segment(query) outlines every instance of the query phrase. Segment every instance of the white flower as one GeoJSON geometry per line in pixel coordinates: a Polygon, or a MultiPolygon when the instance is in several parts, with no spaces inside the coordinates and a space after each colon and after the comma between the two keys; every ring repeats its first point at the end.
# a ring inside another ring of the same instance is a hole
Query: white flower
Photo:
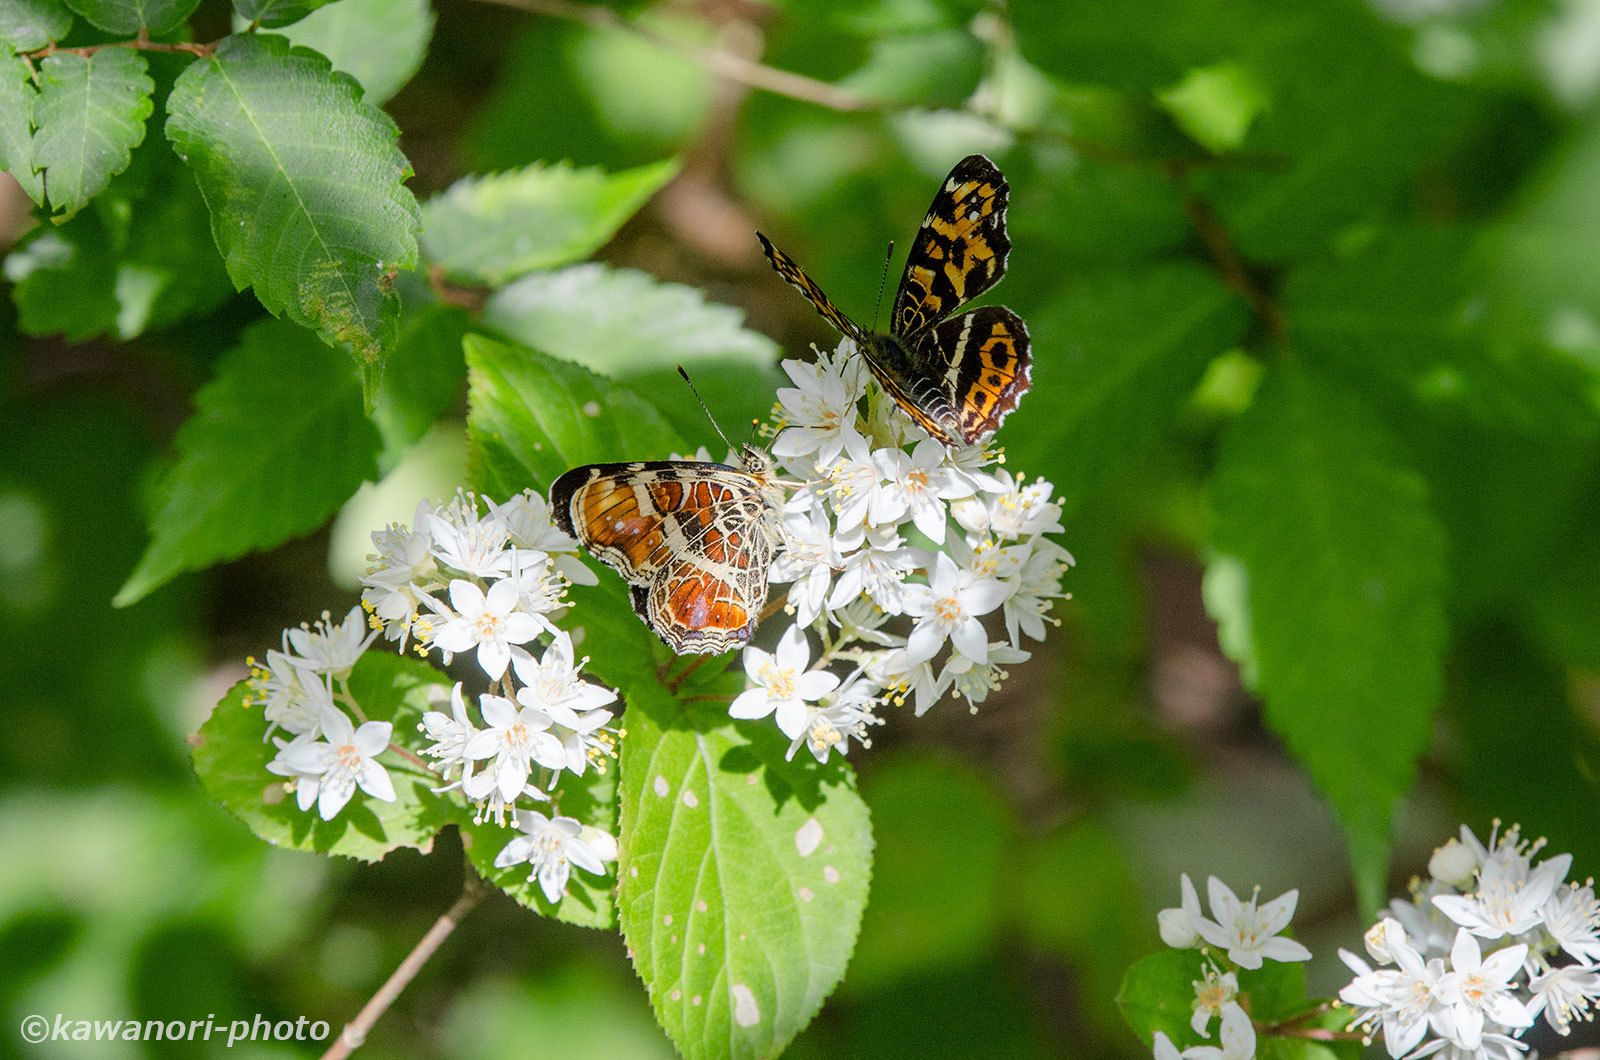
{"type": "Polygon", "coordinates": [[[1600,909],[1592,885],[1569,884],[1557,887],[1551,897],[1541,908],[1539,914],[1545,930],[1557,944],[1577,961],[1587,964],[1600,963],[1600,939],[1595,931],[1600,924],[1600,909]]]}
{"type": "Polygon", "coordinates": [[[869,517],[875,526],[901,521],[908,513],[918,529],[936,544],[944,544],[947,528],[947,511],[944,501],[969,495],[973,491],[968,484],[957,480],[944,465],[946,448],[942,443],[930,438],[920,442],[910,454],[899,448],[878,449],[872,456],[883,485],[876,490],[869,508],[869,517]]]}
{"type": "Polygon", "coordinates": [[[1428,862],[1428,871],[1433,878],[1463,891],[1469,888],[1480,865],[1478,851],[1452,837],[1443,845],[1435,849],[1428,862]]]}
{"type": "Polygon", "coordinates": [[[978,664],[958,651],[951,654],[945,666],[943,676],[950,680],[954,693],[966,699],[974,713],[978,705],[986,701],[989,694],[998,689],[1008,674],[1001,666],[1025,661],[1031,657],[1030,652],[1012,647],[1009,643],[1002,641],[989,644],[987,664],[978,664]]]}
{"type": "Polygon", "coordinates": [[[945,462],[953,477],[969,486],[971,492],[997,493],[1007,491],[1010,479],[1002,479],[985,467],[996,462],[998,453],[984,444],[977,444],[946,451],[945,462]]]}
{"type": "Polygon", "coordinates": [[[1238,987],[1237,976],[1231,972],[1221,972],[1214,965],[1205,969],[1203,980],[1194,982],[1195,996],[1191,1026],[1194,1031],[1203,1037],[1209,1037],[1208,1028],[1213,1015],[1221,1015],[1225,1023],[1229,1009],[1238,1008],[1238,987]]]}
{"type": "Polygon", "coordinates": [[[1517,975],[1529,948],[1523,944],[1507,946],[1483,958],[1477,940],[1469,930],[1462,928],[1458,932],[1451,954],[1451,970],[1439,984],[1438,995],[1442,1003],[1451,1007],[1455,1043],[1467,1050],[1477,1050],[1482,1040],[1486,1018],[1508,1028],[1524,1028],[1531,1025],[1532,1019],[1525,1007],[1510,995],[1510,980],[1517,975]]]}
{"type": "Polygon", "coordinates": [[[1018,538],[1043,533],[1058,533],[1063,529],[1060,523],[1061,507],[1050,500],[1053,485],[1041,478],[1029,487],[1020,476],[1013,481],[1007,472],[1001,472],[999,476],[1008,488],[989,499],[988,514],[988,529],[1001,538],[1018,538]]]}
{"type": "Polygon", "coordinates": [[[1341,947],[1337,954],[1355,974],[1355,978],[1340,991],[1339,999],[1352,1009],[1351,1028],[1364,1028],[1368,1033],[1383,1021],[1386,1044],[1392,1057],[1401,1057],[1410,1046],[1395,1051],[1405,1035],[1414,1032],[1418,1041],[1426,1029],[1426,1022],[1402,1027],[1397,1018],[1402,997],[1401,989],[1406,980],[1405,973],[1395,969],[1373,970],[1355,955],[1341,947]]]}
{"type": "Polygon", "coordinates": [[[773,562],[768,581],[775,583],[792,582],[787,598],[789,605],[794,607],[801,625],[809,626],[816,622],[824,607],[834,568],[840,566],[841,561],[833,542],[831,526],[820,499],[813,497],[811,503],[801,511],[789,512],[784,516],[784,547],[773,562]]]}
{"type": "Polygon", "coordinates": [[[537,552],[547,555],[556,570],[574,584],[598,585],[598,576],[577,556],[578,542],[553,524],[545,498],[534,491],[526,490],[500,505],[487,501],[492,516],[501,521],[506,528],[509,542],[520,550],[537,552]]]}
{"type": "Polygon", "coordinates": [[[845,452],[822,469],[827,483],[819,488],[835,513],[838,530],[847,531],[861,526],[867,517],[869,506],[876,496],[880,485],[880,478],[866,442],[857,436],[846,439],[845,452]]]}
{"type": "Polygon", "coordinates": [[[1168,1036],[1163,1031],[1154,1031],[1152,1044],[1154,1060],[1181,1060],[1182,1055],[1168,1036]]]}
{"type": "Polygon", "coordinates": [[[948,671],[936,674],[932,660],[910,663],[903,648],[885,655],[875,670],[875,675],[889,693],[892,703],[901,704],[908,695],[913,697],[915,716],[920,717],[949,689],[951,678],[948,671]]]}
{"type": "Polygon", "coordinates": [[[1395,960],[1393,953],[1393,944],[1397,941],[1402,944],[1408,943],[1408,936],[1402,924],[1394,917],[1384,917],[1364,934],[1363,941],[1368,953],[1381,965],[1393,964],[1395,960]]]}
{"type": "Polygon", "coordinates": [[[1201,920],[1197,926],[1200,935],[1210,944],[1226,950],[1230,960],[1244,969],[1259,969],[1264,958],[1285,962],[1309,960],[1311,954],[1302,944],[1277,935],[1291,920],[1297,902],[1298,890],[1291,890],[1258,909],[1256,893],[1246,902],[1241,902],[1227,885],[1214,876],[1208,879],[1208,892],[1212,916],[1216,922],[1201,920]]]}
{"type": "Polygon", "coordinates": [[[1173,948],[1185,949],[1197,946],[1200,940],[1198,924],[1205,919],[1202,914],[1198,894],[1188,875],[1184,873],[1180,877],[1181,901],[1180,907],[1164,909],[1158,913],[1158,923],[1159,933],[1164,943],[1173,948]]]}
{"type": "Polygon", "coordinates": [[[1195,1046],[1183,1051],[1184,1060],[1251,1060],[1255,1056],[1256,1036],[1251,1020],[1238,1004],[1228,1004],[1222,1011],[1220,1035],[1221,1047],[1207,1046],[1195,1046]]]}
{"type": "Polygon", "coordinates": [[[300,659],[291,654],[268,650],[266,670],[257,669],[251,681],[252,688],[264,697],[264,718],[270,723],[262,741],[269,738],[274,730],[280,727],[292,734],[314,736],[318,733],[322,706],[332,706],[331,695],[323,680],[300,659]]]}
{"type": "Polygon", "coordinates": [[[466,749],[478,732],[467,714],[461,683],[457,682],[450,691],[452,714],[435,711],[426,711],[418,728],[435,742],[422,750],[422,754],[439,760],[439,773],[448,780],[452,770],[460,769],[462,773],[458,780],[440,791],[456,786],[472,774],[472,760],[466,749]]]}
{"type": "Polygon", "coordinates": [[[349,611],[341,624],[331,625],[331,617],[326,611],[313,628],[304,626],[284,632],[289,643],[301,658],[296,664],[341,679],[346,678],[357,661],[378,634],[376,630],[369,631],[362,608],[356,606],[349,611]]]}
{"type": "Polygon", "coordinates": [[[433,633],[433,643],[445,652],[454,653],[476,647],[478,662],[488,676],[497,680],[504,675],[511,658],[510,645],[525,643],[539,634],[542,625],[532,616],[517,610],[521,595],[517,580],[505,578],[494,583],[486,594],[474,583],[461,579],[452,580],[449,591],[450,601],[456,613],[433,633]]]}
{"type": "Polygon", "coordinates": [[[519,702],[547,709],[554,706],[564,706],[574,711],[588,711],[616,702],[616,692],[596,684],[580,680],[581,665],[577,663],[570,634],[558,629],[541,660],[524,651],[515,652],[512,662],[517,677],[525,686],[516,694],[519,702]]]}
{"type": "Polygon", "coordinates": [[[386,639],[400,641],[400,650],[404,651],[411,624],[427,594],[420,586],[430,582],[439,574],[431,552],[432,542],[423,525],[429,510],[425,502],[419,506],[416,518],[417,529],[409,529],[399,524],[392,524],[386,529],[372,533],[372,538],[378,552],[368,557],[371,566],[360,580],[363,585],[362,602],[383,624],[386,639]]]}
{"type": "Polygon", "coordinates": [[[1003,612],[1011,644],[1019,645],[1021,633],[1035,640],[1044,640],[1046,632],[1044,617],[1052,608],[1056,599],[1067,598],[1061,587],[1061,577],[1074,562],[1070,552],[1047,538],[1039,537],[1029,546],[1011,546],[1028,549],[1014,582],[1014,589],[1004,602],[1003,612]]]}
{"type": "Polygon", "coordinates": [[[1457,924],[1485,939],[1496,939],[1506,935],[1518,935],[1530,930],[1541,922],[1541,909],[1565,878],[1571,863],[1571,855],[1564,854],[1548,859],[1530,871],[1529,860],[1512,847],[1501,846],[1484,861],[1478,873],[1478,888],[1472,896],[1439,895],[1433,899],[1434,905],[1457,924]]]}
{"type": "Polygon", "coordinates": [[[849,738],[853,737],[864,746],[870,746],[867,726],[883,723],[871,710],[876,701],[878,687],[858,675],[827,697],[821,706],[810,709],[803,730],[793,737],[785,758],[791,759],[803,743],[819,763],[826,763],[832,750],[837,749],[841,755],[847,754],[849,738]]]}
{"type": "Polygon", "coordinates": [[[502,868],[525,862],[530,864],[530,881],[536,880],[547,899],[553,903],[561,901],[573,865],[593,875],[603,875],[606,870],[598,854],[581,838],[582,826],[572,817],[558,816],[553,819],[535,811],[518,809],[514,816],[516,826],[523,834],[512,839],[495,858],[494,866],[502,868]]]}
{"type": "Polygon", "coordinates": [[[854,358],[844,359],[844,364],[852,366],[842,372],[823,356],[814,364],[785,359],[780,365],[795,383],[796,388],[778,388],[777,396],[789,426],[779,433],[773,444],[773,456],[783,459],[812,454],[818,464],[825,465],[836,459],[850,437],[860,438],[856,429],[857,403],[861,395],[861,374],[854,358]]]}
{"type": "MultiPolygon", "coordinates": [[[[1438,957],[1424,962],[1420,954],[1408,943],[1395,936],[1387,940],[1398,969],[1361,975],[1341,992],[1341,998],[1353,1004],[1369,1007],[1374,996],[1385,1002],[1378,1011],[1360,1018],[1369,1024],[1372,1018],[1381,1018],[1386,1048],[1393,1058],[1403,1057],[1417,1047],[1431,1026],[1438,1035],[1454,1035],[1451,1009],[1441,1001],[1442,982],[1446,974],[1444,961],[1438,957]]],[[[1356,958],[1341,949],[1340,955],[1350,967],[1360,972],[1364,967],[1356,958]]]]}
{"type": "Polygon", "coordinates": [[[1407,940],[1425,957],[1446,955],[1453,943],[1456,927],[1432,902],[1432,898],[1440,894],[1453,893],[1449,885],[1437,880],[1431,880],[1419,886],[1412,901],[1397,899],[1390,901],[1389,913],[1403,926],[1407,940]]]}
{"type": "Polygon", "coordinates": [[[302,736],[281,748],[279,755],[267,765],[268,771],[295,779],[299,808],[304,812],[315,802],[322,820],[330,820],[346,805],[358,786],[369,795],[382,801],[395,801],[396,795],[386,769],[374,757],[387,748],[392,732],[392,723],[369,721],[355,729],[342,711],[330,706],[323,709],[319,725],[326,743],[302,736]]]}
{"type": "MultiPolygon", "coordinates": [[[[903,547],[903,540],[893,528],[868,528],[862,535],[865,545],[843,557],[841,572],[827,601],[829,610],[837,610],[866,595],[888,615],[904,613],[906,593],[905,575],[920,565],[926,553],[919,550],[903,547]]],[[[847,536],[846,540],[856,544],[854,536],[847,536]]]]}
{"type": "Polygon", "coordinates": [[[553,721],[548,713],[535,706],[525,705],[520,708],[504,697],[486,694],[480,697],[479,708],[487,727],[473,736],[465,748],[466,756],[475,761],[492,758],[493,762],[485,772],[463,780],[463,790],[470,799],[481,799],[493,789],[509,805],[528,784],[533,762],[547,769],[559,770],[566,765],[566,753],[561,741],[549,731],[553,721]]]}
{"type": "Polygon", "coordinates": [[[433,540],[432,551],[439,563],[458,572],[475,577],[490,579],[502,577],[511,570],[512,552],[507,548],[509,531],[504,521],[496,515],[482,516],[477,509],[477,499],[474,495],[459,493],[442,514],[428,513],[426,527],[433,540]]]}
{"type": "Polygon", "coordinates": [[[996,580],[975,578],[968,572],[959,570],[948,554],[940,553],[936,558],[927,586],[913,585],[906,587],[905,612],[919,619],[907,642],[907,658],[910,663],[921,662],[937,654],[947,639],[963,654],[979,664],[987,662],[988,641],[979,618],[998,607],[1007,593],[1007,587],[996,580]]]}
{"type": "Polygon", "coordinates": [[[775,654],[751,645],[744,648],[744,665],[748,677],[756,686],[740,694],[729,706],[730,716],[737,719],[760,719],[775,713],[778,727],[788,737],[795,740],[806,730],[809,704],[839,686],[839,677],[825,671],[806,671],[811,649],[801,626],[792,626],[782,635],[775,654]]]}
{"type": "Polygon", "coordinates": [[[1592,1018],[1591,1008],[1600,995],[1600,969],[1585,965],[1568,965],[1544,973],[1534,978],[1530,985],[1533,996],[1527,1007],[1528,1016],[1535,1018],[1542,1013],[1550,1027],[1560,1035],[1567,1036],[1573,1019],[1586,1020],[1592,1018]]]}

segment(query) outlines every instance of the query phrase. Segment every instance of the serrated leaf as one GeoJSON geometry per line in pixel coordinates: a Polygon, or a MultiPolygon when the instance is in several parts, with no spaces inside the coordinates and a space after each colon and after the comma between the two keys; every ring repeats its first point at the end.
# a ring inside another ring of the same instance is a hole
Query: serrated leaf
{"type": "Polygon", "coordinates": [[[313,48],[329,59],[334,68],[354,77],[363,86],[365,102],[379,106],[390,98],[417,72],[427,51],[436,18],[428,0],[341,0],[314,10],[302,18],[282,28],[282,34],[296,46],[313,48]]]}
{"type": "Polygon", "coordinates": [[[34,202],[44,205],[43,178],[34,170],[32,143],[32,114],[38,98],[26,61],[14,54],[0,56],[0,171],[9,172],[34,202]]]}
{"type": "MultiPolygon", "coordinates": [[[[582,927],[613,929],[617,926],[614,867],[603,876],[595,876],[574,867],[561,901],[552,905],[524,863],[501,869],[492,864],[501,850],[519,832],[512,827],[499,827],[491,819],[474,824],[469,811],[463,810],[459,824],[467,854],[477,872],[522,905],[544,915],[582,927]]],[[[549,816],[559,813],[615,835],[617,830],[616,770],[612,767],[602,774],[591,768],[581,777],[564,772],[557,789],[558,806],[537,805],[533,808],[549,816]]]]}
{"type": "Polygon", "coordinates": [[[144,139],[146,121],[152,110],[152,85],[143,56],[131,49],[105,48],[85,56],[67,53],[47,56],[40,63],[40,92],[33,109],[32,165],[42,172],[46,194],[59,220],[72,216],[130,163],[132,149],[144,139]]]}
{"type": "Polygon", "coordinates": [[[234,10],[245,23],[257,23],[263,27],[273,28],[294,22],[330,2],[330,0],[234,0],[234,10]]]}
{"type": "Polygon", "coordinates": [[[549,269],[584,259],[607,242],[622,224],[678,172],[678,163],[673,159],[611,174],[597,168],[575,169],[566,164],[534,164],[518,170],[465,178],[423,205],[423,247],[428,259],[457,276],[497,286],[537,269],[549,269]]]}
{"type": "Polygon", "coordinates": [[[34,50],[65,37],[73,22],[72,12],[59,0],[9,0],[0,6],[0,44],[8,44],[17,52],[34,50]]]}
{"type": "Polygon", "coordinates": [[[767,414],[783,377],[775,368],[779,350],[769,338],[744,327],[740,310],[707,301],[697,288],[663,282],[641,272],[588,263],[545,274],[530,275],[494,293],[484,310],[482,325],[519,342],[631,384],[638,391],[662,396],[661,407],[684,437],[712,446],[719,457],[723,450],[703,412],[675,373],[677,364],[688,368],[710,409],[737,443],[741,431],[733,426],[767,414]]]}
{"type": "Polygon", "coordinates": [[[362,412],[360,379],[349,362],[292,324],[267,320],[247,328],[241,345],[221,358],[214,377],[196,396],[196,411],[174,440],[179,457],[161,478],[150,546],[113,602],[120,607],[135,602],[179,573],[269,547],[316,528],[366,480],[377,478],[378,430],[362,412]]]}
{"type": "Polygon", "coordinates": [[[625,938],[659,1021],[681,1053],[686,1057],[775,1057],[813,1017],[844,972],[867,899],[872,841],[866,806],[854,792],[853,775],[839,758],[824,768],[804,758],[785,763],[786,740],[770,725],[734,728],[721,704],[681,704],[657,685],[630,688],[621,766],[622,857],[619,866],[619,912],[625,938]]]}
{"type": "Polygon", "coordinates": [[[1430,718],[1442,692],[1442,661],[1447,635],[1444,607],[1444,536],[1429,506],[1425,481],[1407,464],[1390,432],[1359,399],[1333,382],[1297,368],[1281,368],[1266,382],[1252,407],[1227,431],[1212,487],[1216,549],[1237,559],[1247,571],[1251,635],[1267,719],[1334,805],[1349,838],[1360,898],[1369,911],[1382,901],[1390,828],[1396,803],[1412,784],[1416,760],[1427,745],[1430,718]]]}
{"type": "Polygon", "coordinates": [[[1034,385],[999,436],[1019,468],[1050,478],[1071,509],[1082,501],[1095,484],[1147,450],[1166,431],[1212,359],[1241,338],[1250,319],[1242,302],[1209,270],[1186,264],[1165,264],[1096,274],[1067,287],[1059,302],[1028,320],[1034,349],[1057,351],[1051,371],[1035,371],[1034,385]]]}
{"type": "Polygon", "coordinates": [[[468,371],[469,476],[476,491],[501,500],[528,487],[545,492],[553,480],[568,469],[589,462],[664,458],[684,444],[657,410],[631,390],[574,364],[528,349],[469,334],[464,342],[468,371]]]}
{"type": "MultiPolygon", "coordinates": [[[[431,793],[440,780],[390,752],[378,758],[388,771],[397,796],[392,804],[358,793],[332,821],[323,821],[315,810],[300,812],[292,795],[284,792],[282,779],[266,771],[266,764],[277,755],[277,747],[263,738],[268,726],[260,706],[247,703],[248,683],[240,682],[221,700],[192,742],[195,771],[205,792],[246,823],[257,836],[277,847],[347,856],[372,863],[402,845],[429,850],[434,836],[451,818],[450,798],[431,793]]],[[[374,649],[360,658],[349,680],[349,691],[369,720],[393,722],[397,736],[415,729],[428,705],[428,688],[448,686],[445,676],[423,662],[374,649]]]]}
{"type": "Polygon", "coordinates": [[[225,38],[214,55],[197,60],[179,77],[168,99],[167,136],[194,173],[211,212],[212,230],[237,289],[251,286],[267,310],[314,329],[326,342],[350,350],[363,364],[376,365],[394,342],[398,304],[389,287],[391,271],[415,266],[418,216],[415,200],[402,183],[412,169],[395,144],[398,129],[379,109],[361,101],[359,88],[351,78],[333,72],[325,59],[273,35],[238,35],[225,38]]]}
{"type": "Polygon", "coordinates": [[[65,0],[71,8],[96,27],[114,34],[133,34],[143,29],[152,34],[167,34],[183,23],[198,5],[199,0],[65,0]]]}

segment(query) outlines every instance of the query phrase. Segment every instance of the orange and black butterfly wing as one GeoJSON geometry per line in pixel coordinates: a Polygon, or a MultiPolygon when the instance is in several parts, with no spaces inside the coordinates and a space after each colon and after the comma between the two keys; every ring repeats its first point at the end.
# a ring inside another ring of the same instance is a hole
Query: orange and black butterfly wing
{"type": "Polygon", "coordinates": [[[771,518],[753,475],[727,465],[703,462],[665,461],[586,465],[563,474],[551,487],[551,507],[558,525],[629,582],[634,610],[677,653],[722,652],[746,642],[752,633],[765,600],[773,545],[763,523],[771,518]]]}
{"type": "Polygon", "coordinates": [[[773,267],[783,279],[796,288],[815,307],[819,314],[843,334],[859,343],[865,342],[866,337],[863,331],[836,307],[816,283],[809,278],[794,260],[779,250],[761,233],[757,231],[757,237],[773,267]]]}
{"type": "Polygon", "coordinates": [[[938,324],[924,338],[918,352],[926,365],[946,365],[942,379],[945,400],[962,439],[971,445],[993,433],[1031,386],[1031,352],[1028,333],[1022,319],[1005,307],[985,306],[938,324]]]}
{"type": "Polygon", "coordinates": [[[910,347],[916,347],[924,334],[941,320],[994,285],[1004,273],[1011,244],[1004,225],[1009,187],[1000,170],[985,155],[973,154],[958,162],[938,191],[914,239],[895,300],[890,330],[910,347]]]}

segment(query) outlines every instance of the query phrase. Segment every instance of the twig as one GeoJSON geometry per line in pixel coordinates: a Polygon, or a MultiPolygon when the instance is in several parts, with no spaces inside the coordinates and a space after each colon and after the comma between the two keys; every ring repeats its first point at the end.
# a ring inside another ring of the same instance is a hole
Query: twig
{"type": "Polygon", "coordinates": [[[710,659],[709,655],[701,654],[682,671],[667,682],[666,687],[675,694],[692,675],[703,666],[710,659]]]}
{"type": "Polygon", "coordinates": [[[721,77],[788,97],[814,103],[837,111],[856,111],[872,109],[876,106],[871,100],[839,87],[807,76],[769,66],[740,55],[679,40],[619,15],[608,7],[569,0],[486,0],[527,11],[596,27],[626,32],[662,48],[682,55],[721,77]]]}
{"type": "Polygon", "coordinates": [[[425,761],[416,754],[401,746],[391,743],[385,748],[411,763],[431,776],[434,772],[425,761]]]}
{"type": "Polygon", "coordinates": [[[453,931],[459,923],[491,890],[469,865],[466,870],[462,893],[448,911],[441,916],[351,1022],[347,1024],[333,1044],[323,1055],[322,1060],[341,1060],[365,1042],[368,1032],[453,931]]]}
{"type": "Polygon", "coordinates": [[[1271,1035],[1279,1034],[1284,1030],[1304,1023],[1310,1020],[1318,1018],[1327,1013],[1334,1010],[1334,1004],[1330,1002],[1323,1002],[1315,1007],[1290,1018],[1266,1025],[1257,1025],[1260,1033],[1271,1035]]]}
{"type": "Polygon", "coordinates": [[[142,30],[140,36],[134,40],[113,42],[74,48],[61,48],[54,42],[33,51],[22,53],[23,57],[29,59],[43,58],[56,54],[73,54],[86,57],[99,50],[106,48],[127,48],[136,50],[162,52],[181,52],[203,57],[213,55],[218,42],[202,43],[180,42],[170,43],[149,41],[142,30]]]}
{"type": "Polygon", "coordinates": [[[1347,1041],[1364,1042],[1367,1037],[1363,1032],[1353,1031],[1338,1031],[1321,1028],[1308,1028],[1287,1027],[1270,1032],[1271,1036],[1282,1038],[1292,1038],[1319,1041],[1347,1041]]]}
{"type": "MultiPolygon", "coordinates": [[[[1268,294],[1251,274],[1235,248],[1230,234],[1205,201],[1185,189],[1181,194],[1185,212],[1230,288],[1244,297],[1275,339],[1281,342],[1287,337],[1287,325],[1282,313],[1268,294]]],[[[1174,179],[1180,179],[1182,174],[1174,174],[1174,179]]]]}

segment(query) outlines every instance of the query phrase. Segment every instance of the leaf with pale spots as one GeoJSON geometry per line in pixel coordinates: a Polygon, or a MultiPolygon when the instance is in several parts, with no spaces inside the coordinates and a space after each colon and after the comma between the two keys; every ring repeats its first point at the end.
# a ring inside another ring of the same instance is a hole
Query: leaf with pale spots
{"type": "MultiPolygon", "coordinates": [[[[440,780],[390,751],[380,754],[376,760],[387,769],[397,797],[394,802],[384,802],[359,791],[332,821],[322,821],[315,809],[300,811],[294,794],[285,791],[283,779],[265,770],[278,751],[271,741],[262,739],[268,727],[261,704],[251,702],[248,685],[241,681],[224,696],[192,741],[194,768],[203,789],[270,845],[291,849],[342,855],[373,863],[400,846],[429,850],[435,834],[451,819],[450,797],[432,793],[440,780]]],[[[429,708],[429,687],[446,687],[446,677],[423,662],[380,651],[368,651],[357,664],[349,680],[349,691],[368,720],[393,722],[395,744],[416,746],[422,712],[429,708]]]]}
{"type": "MultiPolygon", "coordinates": [[[[872,841],[868,815],[847,765],[837,757],[823,767],[803,753],[786,763],[787,742],[771,725],[730,723],[723,701],[685,703],[653,683],[629,689],[627,734],[622,747],[619,915],[635,968],[645,984],[658,1020],[681,1053],[689,1058],[777,1056],[813,1017],[842,976],[856,940],[868,892],[872,841]]],[[[734,676],[693,684],[693,695],[731,695],[740,683],[734,676]]]]}

